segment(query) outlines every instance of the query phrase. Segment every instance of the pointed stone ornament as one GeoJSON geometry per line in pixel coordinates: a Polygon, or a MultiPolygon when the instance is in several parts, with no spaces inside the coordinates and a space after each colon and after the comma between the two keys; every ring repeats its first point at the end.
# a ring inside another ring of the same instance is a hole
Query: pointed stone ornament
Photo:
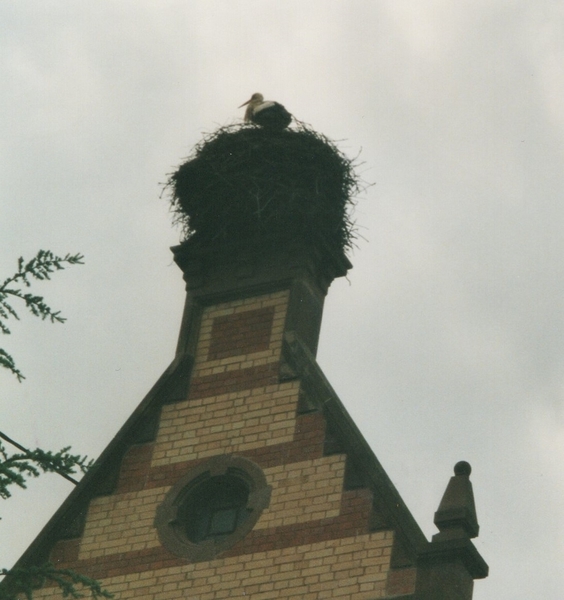
{"type": "Polygon", "coordinates": [[[434,518],[434,522],[439,530],[427,547],[422,550],[419,556],[419,571],[415,597],[419,600],[471,600],[473,592],[473,580],[487,577],[489,568],[470,539],[478,535],[479,528],[477,520],[472,485],[469,479],[471,468],[470,464],[461,460],[454,466],[454,476],[451,477],[434,518]]]}
{"type": "Polygon", "coordinates": [[[464,537],[473,538],[478,536],[479,531],[472,485],[470,481],[471,467],[467,461],[459,461],[454,468],[454,475],[449,482],[434,518],[434,522],[440,532],[433,537],[433,541],[437,541],[457,537],[464,537]]]}

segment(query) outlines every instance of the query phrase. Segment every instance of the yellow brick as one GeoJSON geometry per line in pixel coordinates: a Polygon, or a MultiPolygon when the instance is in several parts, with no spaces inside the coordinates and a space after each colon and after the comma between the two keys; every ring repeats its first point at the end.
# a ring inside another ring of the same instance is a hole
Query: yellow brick
{"type": "MultiPolygon", "coordinates": [[[[293,600],[298,597],[302,600],[318,600],[325,598],[341,597],[350,600],[370,600],[383,597],[389,564],[379,565],[379,573],[367,573],[371,563],[370,550],[377,548],[381,541],[374,533],[341,540],[336,540],[216,560],[121,576],[103,581],[104,586],[119,593],[122,600],[137,598],[150,598],[162,600],[183,597],[197,598],[201,600],[217,600],[221,598],[253,600],[293,600]],[[340,568],[324,562],[337,557],[333,551],[344,548],[349,550],[339,554],[340,568]],[[353,558],[353,553],[366,553],[363,558],[353,558]],[[365,575],[359,575],[361,569],[365,569],[365,575]]],[[[52,589],[38,591],[38,598],[54,598],[59,595],[52,589]]],[[[387,543],[392,544],[389,536],[387,543]]]]}
{"type": "Polygon", "coordinates": [[[226,441],[220,446],[228,452],[235,452],[267,445],[277,444],[292,440],[295,427],[295,409],[297,404],[298,386],[285,384],[265,387],[260,395],[244,391],[204,399],[199,403],[186,401],[163,407],[162,420],[166,425],[164,431],[159,429],[153,455],[152,465],[188,460],[209,456],[209,444],[217,441],[220,437],[226,441]],[[266,415],[270,411],[279,416],[271,433],[265,427],[271,424],[260,423],[260,419],[266,415]],[[213,407],[212,414],[213,427],[220,422],[224,425],[224,430],[210,431],[207,418],[210,413],[208,406],[213,407]],[[172,446],[170,428],[173,423],[177,428],[172,446]],[[254,434],[258,432],[259,438],[245,439],[245,434],[254,434]],[[214,416],[217,410],[221,411],[221,420],[216,420],[214,416]],[[198,423],[205,423],[206,427],[193,427],[198,423]],[[245,431],[256,426],[263,429],[245,431]],[[231,434],[239,431],[238,439],[231,434]],[[180,417],[184,420],[184,424],[179,422],[180,417]]]}

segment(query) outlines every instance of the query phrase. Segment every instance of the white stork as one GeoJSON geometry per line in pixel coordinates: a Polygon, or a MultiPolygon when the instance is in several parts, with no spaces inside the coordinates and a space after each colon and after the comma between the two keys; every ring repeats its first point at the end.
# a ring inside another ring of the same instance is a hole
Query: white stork
{"type": "Polygon", "coordinates": [[[250,99],[239,107],[247,106],[244,118],[246,122],[250,121],[267,129],[276,130],[282,130],[288,126],[292,119],[292,115],[279,103],[272,101],[265,101],[263,95],[259,93],[254,93],[250,99]]]}

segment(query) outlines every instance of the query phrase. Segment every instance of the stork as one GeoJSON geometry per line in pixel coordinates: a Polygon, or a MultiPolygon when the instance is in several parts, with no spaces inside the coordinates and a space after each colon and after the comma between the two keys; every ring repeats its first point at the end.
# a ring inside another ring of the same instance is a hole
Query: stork
{"type": "Polygon", "coordinates": [[[239,107],[247,106],[244,118],[246,122],[250,121],[267,129],[280,131],[286,128],[290,123],[292,119],[292,115],[279,103],[272,101],[265,101],[263,95],[259,93],[254,93],[249,100],[239,107]]]}

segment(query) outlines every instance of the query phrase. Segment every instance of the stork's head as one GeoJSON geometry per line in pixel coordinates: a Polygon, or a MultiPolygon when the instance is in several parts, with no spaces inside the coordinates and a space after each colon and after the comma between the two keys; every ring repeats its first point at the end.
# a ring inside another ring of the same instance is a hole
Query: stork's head
{"type": "Polygon", "coordinates": [[[239,108],[240,108],[247,105],[255,106],[263,102],[264,98],[262,94],[260,93],[254,93],[249,100],[242,104],[239,108]]]}
{"type": "Polygon", "coordinates": [[[239,108],[248,105],[245,113],[244,120],[248,122],[248,121],[252,121],[251,120],[255,107],[261,104],[264,100],[263,94],[258,93],[254,93],[249,100],[240,106],[239,108]]]}

